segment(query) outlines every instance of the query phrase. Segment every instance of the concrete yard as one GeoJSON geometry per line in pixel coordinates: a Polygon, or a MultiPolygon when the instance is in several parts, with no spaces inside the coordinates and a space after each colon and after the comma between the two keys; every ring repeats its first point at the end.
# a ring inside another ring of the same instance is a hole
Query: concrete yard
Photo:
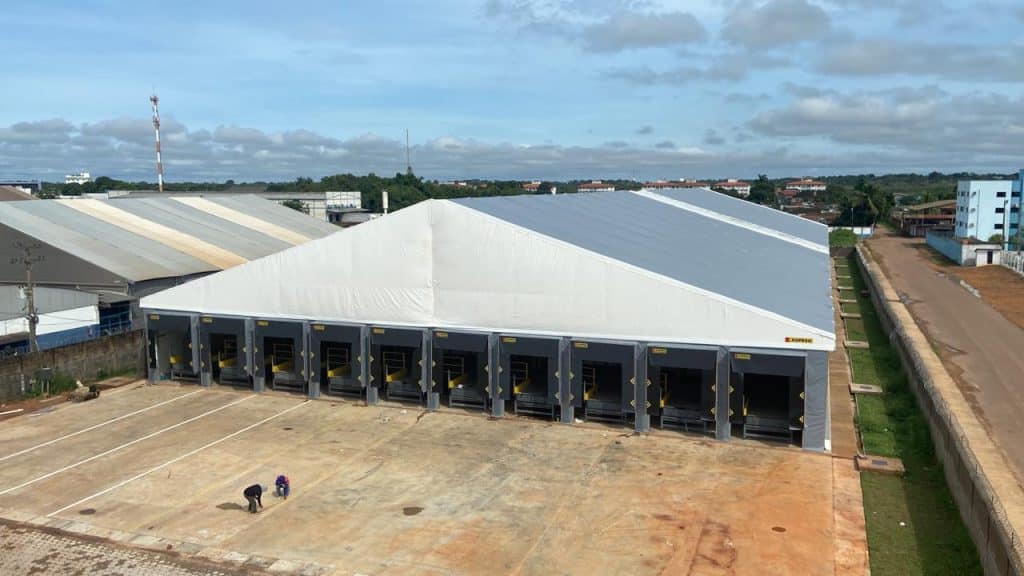
{"type": "Polygon", "coordinates": [[[0,422],[0,518],[72,526],[91,534],[118,534],[115,540],[146,544],[159,538],[175,540],[201,557],[266,566],[320,566],[320,573],[357,574],[840,574],[853,565],[863,574],[863,528],[843,519],[862,518],[856,474],[846,462],[792,448],[739,441],[725,443],[665,431],[637,437],[627,428],[587,424],[570,426],[513,417],[493,421],[480,414],[455,411],[426,413],[415,407],[367,407],[356,403],[171,385],[136,385],[105,393],[97,400],[0,422]],[[241,491],[252,482],[267,485],[282,471],[292,479],[292,495],[286,502],[267,493],[261,514],[247,514],[241,491]]]}

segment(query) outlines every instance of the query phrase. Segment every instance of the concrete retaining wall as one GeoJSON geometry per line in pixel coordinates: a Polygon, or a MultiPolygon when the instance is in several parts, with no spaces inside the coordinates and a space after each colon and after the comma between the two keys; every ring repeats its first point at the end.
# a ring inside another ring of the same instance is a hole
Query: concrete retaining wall
{"type": "Polygon", "coordinates": [[[943,465],[945,477],[965,523],[978,549],[986,575],[1024,575],[1024,547],[1019,536],[1024,525],[1024,493],[1018,485],[1011,469],[971,409],[963,395],[905,306],[871,256],[870,251],[858,245],[858,257],[874,303],[885,330],[900,355],[922,410],[928,421],[937,457],[943,465]]]}
{"type": "Polygon", "coordinates": [[[146,365],[144,332],[140,330],[29,354],[10,357],[0,360],[0,403],[21,399],[23,389],[28,390],[32,379],[41,368],[53,368],[55,372],[65,373],[82,382],[94,381],[102,370],[109,374],[135,368],[137,374],[144,376],[146,365]]]}

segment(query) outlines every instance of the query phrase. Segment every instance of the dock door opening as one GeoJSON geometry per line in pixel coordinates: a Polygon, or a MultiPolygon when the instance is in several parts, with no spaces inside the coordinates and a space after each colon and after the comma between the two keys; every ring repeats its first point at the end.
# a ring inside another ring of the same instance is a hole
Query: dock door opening
{"type": "Polygon", "coordinates": [[[434,364],[432,379],[435,391],[440,391],[442,400],[447,400],[448,406],[486,410],[489,404],[487,361],[488,343],[488,336],[484,334],[461,332],[435,331],[433,335],[433,360],[434,364]]]}
{"type": "Polygon", "coordinates": [[[512,335],[503,335],[499,338],[500,354],[499,387],[503,401],[511,401],[511,408],[514,413],[539,416],[554,420],[558,411],[558,378],[559,340],[551,338],[535,338],[512,335]]]}
{"type": "Polygon", "coordinates": [[[245,369],[245,363],[242,351],[244,344],[239,342],[238,334],[209,333],[209,337],[212,377],[214,382],[221,384],[246,387],[250,386],[249,377],[245,369]]]}
{"type": "Polygon", "coordinates": [[[574,403],[581,401],[585,419],[615,422],[625,422],[634,414],[633,401],[633,385],[630,381],[633,377],[634,349],[632,345],[595,342],[572,341],[573,368],[572,383],[574,403]]]}
{"type": "Polygon", "coordinates": [[[731,374],[733,391],[731,401],[733,413],[732,422],[739,427],[742,436],[780,440],[798,444],[802,441],[804,415],[804,356],[734,353],[732,361],[733,369],[731,374]]]}
{"type": "Polygon", "coordinates": [[[169,379],[178,381],[199,382],[199,368],[194,366],[191,318],[186,316],[176,316],[151,314],[147,317],[148,359],[149,369],[155,380],[169,379]]]}
{"type": "Polygon", "coordinates": [[[294,339],[285,337],[265,337],[263,343],[265,370],[268,385],[271,389],[275,390],[299,393],[305,393],[305,380],[301,373],[303,363],[296,353],[294,339]]]}
{"type": "Polygon", "coordinates": [[[422,330],[376,327],[372,327],[370,335],[371,344],[370,367],[371,381],[367,386],[373,386],[383,393],[385,399],[395,401],[410,401],[423,404],[425,398],[421,381],[422,371],[421,367],[423,334],[422,330]]]}
{"type": "Polygon", "coordinates": [[[350,343],[324,341],[320,343],[321,375],[321,386],[323,391],[329,395],[356,397],[362,397],[362,386],[359,380],[350,343]]]}

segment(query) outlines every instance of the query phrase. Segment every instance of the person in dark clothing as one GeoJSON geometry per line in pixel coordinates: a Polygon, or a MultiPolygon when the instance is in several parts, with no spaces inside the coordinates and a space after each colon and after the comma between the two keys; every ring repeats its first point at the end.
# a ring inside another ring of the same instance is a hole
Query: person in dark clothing
{"type": "Polygon", "coordinates": [[[286,475],[281,474],[277,478],[275,482],[276,492],[277,496],[287,499],[290,493],[290,481],[286,475]]]}
{"type": "Polygon", "coordinates": [[[263,491],[263,489],[258,483],[245,489],[243,493],[248,502],[248,509],[250,513],[255,513],[258,511],[257,506],[263,508],[261,498],[263,491]]]}

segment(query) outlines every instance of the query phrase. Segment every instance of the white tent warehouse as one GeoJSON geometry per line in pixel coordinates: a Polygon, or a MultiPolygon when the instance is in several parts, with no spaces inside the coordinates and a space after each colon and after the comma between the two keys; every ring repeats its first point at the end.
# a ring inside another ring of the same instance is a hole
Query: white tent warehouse
{"type": "Polygon", "coordinates": [[[359,396],[374,404],[382,397],[425,403],[430,410],[442,405],[475,406],[500,416],[508,409],[572,421],[576,418],[633,422],[641,432],[654,425],[712,432],[723,441],[733,434],[775,436],[817,451],[829,448],[827,355],[835,346],[826,226],[702,189],[428,200],[372,222],[143,298],[150,340],[150,374],[153,379],[175,377],[175,365],[199,365],[200,382],[291,390],[315,397],[326,394],[359,396]]]}

